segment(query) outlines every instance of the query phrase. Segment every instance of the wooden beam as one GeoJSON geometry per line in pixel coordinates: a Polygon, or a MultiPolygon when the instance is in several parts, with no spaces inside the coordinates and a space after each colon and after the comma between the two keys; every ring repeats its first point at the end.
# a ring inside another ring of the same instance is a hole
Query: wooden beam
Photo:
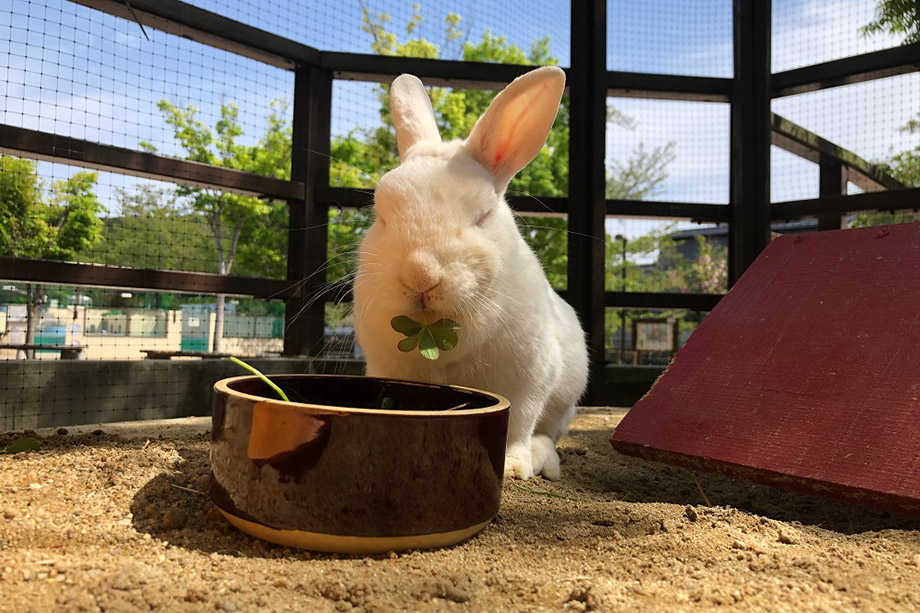
{"type": "Polygon", "coordinates": [[[880,167],[802,127],[795,123],[774,113],[771,118],[772,144],[811,162],[819,164],[823,161],[835,161],[848,169],[847,179],[866,191],[902,189],[906,186],[886,172],[880,167]]]}
{"type": "Polygon", "coordinates": [[[830,196],[794,201],[779,202],[772,205],[772,220],[788,220],[834,214],[840,215],[850,212],[869,210],[887,211],[906,210],[920,210],[920,188],[910,188],[893,191],[883,191],[849,195],[830,196]]]}
{"type": "Polygon", "coordinates": [[[607,92],[609,96],[639,98],[717,102],[730,102],[732,94],[732,79],[728,78],[684,76],[610,71],[607,75],[607,92]]]}
{"type": "MultiPolygon", "coordinates": [[[[819,197],[834,196],[847,195],[847,175],[846,170],[839,160],[831,158],[824,158],[819,163],[819,197]]],[[[840,214],[818,215],[818,231],[842,229],[842,218],[840,214]]]]}
{"type": "Polygon", "coordinates": [[[130,0],[130,4],[123,0],[69,0],[75,3],[131,21],[139,20],[145,26],[227,51],[287,70],[293,70],[297,64],[318,65],[320,61],[320,52],[314,48],[177,0],[130,0]]]}
{"type": "Polygon", "coordinates": [[[22,157],[120,173],[132,176],[178,183],[186,186],[215,189],[233,193],[283,200],[303,198],[304,183],[281,180],[271,177],[107,145],[6,125],[0,123],[0,153],[22,157]]]}
{"type": "Polygon", "coordinates": [[[692,221],[717,223],[731,221],[731,208],[727,205],[686,203],[679,202],[638,201],[632,200],[606,200],[606,215],[610,217],[644,218],[663,219],[687,219],[692,221]]]}
{"type": "Polygon", "coordinates": [[[606,0],[571,1],[571,53],[572,67],[569,74],[570,104],[569,180],[567,298],[577,312],[586,331],[591,363],[601,364],[605,361],[605,314],[604,305],[605,261],[605,218],[607,206],[605,197],[606,83],[606,0]]]}
{"type": "Polygon", "coordinates": [[[533,66],[492,63],[457,61],[338,52],[323,52],[321,56],[321,66],[331,72],[336,79],[375,82],[388,84],[397,76],[403,73],[410,73],[420,78],[429,86],[475,89],[499,89],[519,76],[533,69],[533,66]]]}
{"type": "Polygon", "coordinates": [[[913,43],[892,48],[777,73],[772,76],[772,96],[775,98],[857,83],[920,71],[920,43],[913,43]]]}
{"type": "Polygon", "coordinates": [[[685,309],[695,311],[711,311],[723,296],[722,294],[660,293],[636,292],[605,292],[605,307],[632,308],[665,309],[685,309]]]}
{"type": "Polygon", "coordinates": [[[299,284],[302,290],[298,298],[286,303],[284,353],[288,355],[316,355],[323,350],[325,319],[325,301],[317,297],[326,287],[325,265],[327,258],[329,207],[320,201],[318,193],[329,185],[329,161],[332,100],[332,74],[325,70],[309,66],[301,66],[295,73],[294,118],[292,140],[292,178],[305,184],[303,199],[291,204],[289,220],[288,279],[299,284]]]}
{"type": "MultiPolygon", "coordinates": [[[[666,219],[686,219],[702,222],[727,222],[730,218],[730,208],[725,205],[671,202],[622,200],[605,200],[606,215],[610,217],[624,217],[666,219]]],[[[564,197],[556,197],[517,195],[509,195],[507,199],[512,209],[521,214],[529,216],[566,216],[570,199],[564,197]]],[[[373,188],[348,188],[326,187],[319,189],[317,197],[319,202],[332,207],[359,208],[373,205],[373,188]]]]}
{"type": "Polygon", "coordinates": [[[0,279],[11,281],[86,286],[111,287],[193,293],[251,296],[264,299],[289,299],[299,294],[299,287],[288,281],[271,279],[230,276],[204,273],[132,268],[92,264],[55,261],[0,256],[0,279]]]}
{"type": "Polygon", "coordinates": [[[730,184],[732,215],[729,249],[729,282],[734,283],[753,262],[770,240],[770,159],[771,129],[770,94],[771,88],[770,57],[771,13],[769,0],[750,2],[746,0],[733,0],[734,67],[733,92],[731,111],[731,161],[730,184]]]}

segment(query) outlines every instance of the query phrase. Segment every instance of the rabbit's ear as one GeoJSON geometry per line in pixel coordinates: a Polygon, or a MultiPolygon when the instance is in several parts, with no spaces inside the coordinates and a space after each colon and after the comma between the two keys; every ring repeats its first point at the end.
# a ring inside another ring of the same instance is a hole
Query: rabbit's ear
{"type": "Polygon", "coordinates": [[[421,81],[413,75],[402,74],[393,81],[390,91],[390,108],[396,131],[397,143],[401,159],[405,160],[408,149],[417,142],[426,141],[441,142],[431,102],[421,81]]]}
{"type": "Polygon", "coordinates": [[[527,73],[517,78],[501,92],[474,126],[465,144],[472,156],[493,174],[497,191],[502,192],[513,177],[533,159],[543,146],[555,119],[565,84],[565,74],[559,67],[545,66],[527,73]]]}

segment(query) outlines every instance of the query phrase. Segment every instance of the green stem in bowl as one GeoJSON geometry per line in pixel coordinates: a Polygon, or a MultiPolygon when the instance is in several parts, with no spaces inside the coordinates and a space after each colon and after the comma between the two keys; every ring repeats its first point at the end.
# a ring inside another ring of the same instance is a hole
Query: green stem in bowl
{"type": "Polygon", "coordinates": [[[260,371],[239,359],[230,355],[229,360],[254,374],[264,381],[268,386],[278,393],[282,400],[290,402],[289,398],[287,396],[279,387],[260,371]]]}

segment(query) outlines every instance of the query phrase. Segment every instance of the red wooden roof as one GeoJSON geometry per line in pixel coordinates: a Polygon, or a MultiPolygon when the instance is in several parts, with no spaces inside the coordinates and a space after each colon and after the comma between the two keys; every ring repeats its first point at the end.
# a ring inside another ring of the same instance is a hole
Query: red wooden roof
{"type": "Polygon", "coordinates": [[[650,392],[632,408],[616,429],[611,443],[620,452],[853,500],[867,505],[920,514],[920,222],[887,227],[832,231],[776,238],[697,329],[650,392]]]}

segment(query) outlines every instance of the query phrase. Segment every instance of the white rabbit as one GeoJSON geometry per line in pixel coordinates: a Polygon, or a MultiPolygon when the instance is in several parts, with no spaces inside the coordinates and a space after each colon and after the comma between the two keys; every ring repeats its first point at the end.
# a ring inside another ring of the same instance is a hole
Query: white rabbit
{"type": "Polygon", "coordinates": [[[518,78],[502,91],[475,125],[466,141],[441,142],[429,98],[419,78],[404,74],[394,80],[389,97],[402,164],[381,177],[374,197],[376,218],[362,242],[354,291],[356,337],[365,354],[368,375],[477,387],[503,395],[512,402],[504,474],[525,480],[537,474],[555,480],[561,475],[555,443],[566,433],[577,403],[587,386],[588,366],[586,342],[575,311],[551,288],[537,258],[520,235],[504,193],[511,178],[531,161],[544,144],[555,117],[565,84],[565,73],[557,67],[540,67],[518,78]],[[391,319],[404,314],[427,325],[445,317],[460,324],[458,346],[432,361],[417,352],[403,353],[396,346],[405,337],[391,328],[391,319]]]}

